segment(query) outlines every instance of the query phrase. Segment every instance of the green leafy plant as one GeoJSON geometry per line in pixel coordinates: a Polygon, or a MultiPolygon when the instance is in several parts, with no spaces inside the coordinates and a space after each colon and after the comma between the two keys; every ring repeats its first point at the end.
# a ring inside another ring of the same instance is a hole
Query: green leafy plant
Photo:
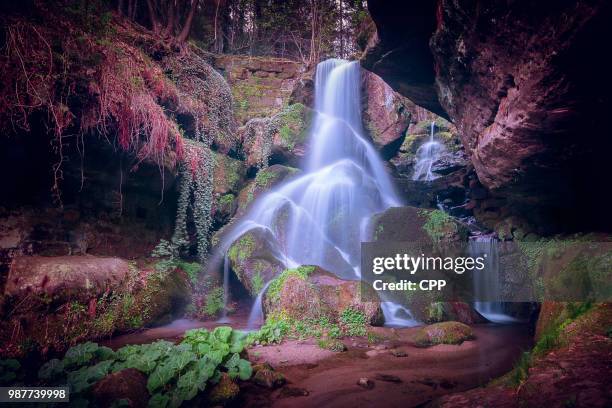
{"type": "Polygon", "coordinates": [[[347,308],[343,310],[340,316],[340,322],[341,326],[346,334],[350,336],[366,336],[366,318],[365,314],[361,311],[351,307],[347,307],[347,308]]]}
{"type": "Polygon", "coordinates": [[[75,399],[84,401],[94,384],[108,374],[130,368],[136,369],[147,375],[147,387],[152,396],[148,406],[157,407],[178,407],[184,401],[190,400],[206,388],[209,383],[216,383],[222,374],[226,373],[233,379],[247,380],[253,375],[250,363],[240,357],[246,341],[246,335],[229,327],[219,327],[210,332],[205,329],[197,329],[188,331],[179,345],[163,340],[149,344],[125,346],[114,352],[110,349],[90,342],[77,345],[68,350],[63,359],[53,359],[42,366],[39,372],[39,379],[47,385],[68,384],[75,399]]]}
{"type": "Polygon", "coordinates": [[[219,312],[223,310],[224,306],[224,291],[222,287],[216,287],[211,290],[206,298],[206,301],[203,308],[203,313],[209,316],[216,316],[219,312]]]}

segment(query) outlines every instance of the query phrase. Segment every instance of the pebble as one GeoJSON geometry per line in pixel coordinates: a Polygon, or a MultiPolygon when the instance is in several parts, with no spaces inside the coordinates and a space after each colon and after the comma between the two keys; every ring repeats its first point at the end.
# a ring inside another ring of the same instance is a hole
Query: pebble
{"type": "Polygon", "coordinates": [[[374,382],[365,377],[361,377],[357,382],[357,385],[362,387],[366,389],[370,389],[374,388],[374,382]]]}

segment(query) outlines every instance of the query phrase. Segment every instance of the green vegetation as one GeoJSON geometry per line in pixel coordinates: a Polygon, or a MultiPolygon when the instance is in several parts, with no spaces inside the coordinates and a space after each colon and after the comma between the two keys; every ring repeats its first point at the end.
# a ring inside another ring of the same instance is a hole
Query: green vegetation
{"type": "Polygon", "coordinates": [[[329,350],[335,352],[341,352],[346,351],[346,347],[344,343],[338,340],[330,339],[321,339],[317,341],[317,346],[318,344],[319,348],[329,350]]]}
{"type": "Polygon", "coordinates": [[[224,305],[224,289],[221,287],[215,287],[210,290],[207,296],[202,312],[206,315],[212,317],[217,316],[219,312],[223,311],[224,305]]]}
{"type": "Polygon", "coordinates": [[[442,322],[423,327],[414,335],[413,340],[416,347],[427,347],[439,344],[452,344],[454,345],[463,343],[464,341],[473,339],[474,335],[470,327],[462,323],[452,321],[442,322]]]}
{"type": "Polygon", "coordinates": [[[220,206],[225,207],[231,207],[235,199],[235,197],[234,195],[230,193],[231,194],[226,194],[220,197],[218,202],[220,206]]]}
{"type": "Polygon", "coordinates": [[[578,318],[593,309],[593,304],[590,302],[570,302],[565,305],[563,312],[543,330],[538,341],[530,352],[524,352],[519,359],[509,377],[513,385],[517,386],[526,380],[529,373],[529,369],[533,364],[535,359],[545,355],[549,352],[564,345],[566,342],[564,335],[565,329],[578,318]]]}
{"type": "Polygon", "coordinates": [[[255,295],[259,294],[259,292],[263,289],[264,285],[264,281],[262,276],[260,272],[258,270],[252,277],[251,282],[252,294],[255,295]]]}
{"type": "Polygon", "coordinates": [[[252,234],[247,233],[231,246],[228,252],[229,258],[234,262],[242,262],[250,257],[253,252],[256,244],[252,234]]]}
{"type": "Polygon", "coordinates": [[[340,315],[340,325],[345,333],[349,336],[366,336],[366,318],[365,314],[361,311],[350,307],[345,308],[340,315]]]}
{"type": "Polygon", "coordinates": [[[455,234],[460,232],[459,228],[453,218],[445,212],[441,210],[420,210],[418,214],[428,219],[423,226],[423,228],[435,244],[442,242],[446,238],[451,237],[455,234]]]}
{"type": "Polygon", "coordinates": [[[269,187],[271,182],[277,177],[277,174],[273,172],[266,169],[261,169],[257,174],[255,178],[255,183],[257,187],[263,188],[267,188],[269,187]]]}
{"type": "Polygon", "coordinates": [[[293,150],[297,144],[303,142],[306,138],[311,115],[309,111],[301,102],[287,106],[278,116],[278,120],[279,134],[282,141],[289,151],[293,151],[293,150]]]}
{"type": "Polygon", "coordinates": [[[296,277],[305,281],[311,273],[315,270],[315,266],[302,266],[292,269],[288,269],[284,271],[276,278],[271,282],[268,288],[267,294],[269,298],[272,302],[278,302],[280,298],[280,293],[284,285],[286,280],[290,277],[296,277]]]}
{"type": "Polygon", "coordinates": [[[209,383],[217,384],[223,374],[232,379],[248,380],[253,373],[249,361],[240,358],[240,354],[244,348],[246,337],[244,333],[233,330],[229,327],[219,327],[210,332],[204,329],[189,330],[179,345],[162,340],[150,344],[125,346],[116,351],[90,342],[80,344],[69,349],[61,360],[53,359],[42,366],[38,374],[41,381],[48,385],[69,385],[71,389],[71,403],[87,403],[86,399],[93,385],[110,373],[117,372],[127,368],[134,368],[147,375],[147,387],[152,396],[148,406],[157,407],[177,407],[184,401],[191,400],[206,388],[209,383]]]}

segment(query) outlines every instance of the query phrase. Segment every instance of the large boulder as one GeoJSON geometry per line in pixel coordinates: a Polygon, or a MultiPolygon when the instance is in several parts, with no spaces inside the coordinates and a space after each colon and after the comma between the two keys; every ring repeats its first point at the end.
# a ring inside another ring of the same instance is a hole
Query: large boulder
{"type": "Polygon", "coordinates": [[[369,294],[368,300],[362,299],[362,290],[360,281],[349,281],[341,279],[317,266],[302,266],[298,268],[285,270],[270,285],[264,296],[264,307],[266,315],[273,314],[279,314],[291,319],[302,320],[308,318],[317,319],[324,316],[334,322],[338,322],[343,311],[351,309],[363,312],[367,324],[377,325],[382,324],[384,319],[379,301],[374,301],[375,294],[369,294]]]}
{"type": "Polygon", "coordinates": [[[364,70],[362,75],[363,81],[363,91],[362,96],[363,102],[363,112],[362,116],[365,128],[369,134],[374,145],[385,159],[393,157],[402,144],[411,120],[411,115],[408,107],[411,103],[391,89],[381,78],[374,74],[364,70]]]}
{"type": "Polygon", "coordinates": [[[256,296],[262,288],[264,284],[277,276],[284,268],[283,264],[279,261],[281,254],[277,246],[275,239],[269,231],[262,228],[256,228],[248,231],[235,240],[228,250],[228,258],[230,263],[230,267],[244,287],[248,290],[251,295],[256,296]]]}
{"type": "Polygon", "coordinates": [[[11,265],[4,291],[4,296],[24,299],[29,295],[40,296],[45,296],[52,299],[67,301],[77,299],[85,300],[119,288],[129,273],[129,264],[122,259],[87,256],[67,256],[55,257],[25,256],[15,258],[11,265]]]}
{"type": "Polygon", "coordinates": [[[466,241],[468,229],[453,218],[441,210],[433,210],[410,207],[392,207],[383,212],[372,217],[370,225],[371,240],[376,241],[417,242],[425,244],[448,244],[466,241]]]}
{"type": "Polygon", "coordinates": [[[141,372],[133,368],[130,368],[109,374],[95,384],[92,390],[92,395],[99,406],[106,407],[113,406],[121,401],[121,406],[133,408],[142,408],[146,407],[149,399],[149,393],[147,387],[147,377],[141,372]]]}
{"type": "Polygon", "coordinates": [[[440,344],[446,344],[457,345],[463,343],[464,341],[471,340],[475,337],[471,328],[465,324],[453,321],[448,321],[425,326],[415,333],[413,337],[414,344],[418,347],[427,347],[440,344]]]}

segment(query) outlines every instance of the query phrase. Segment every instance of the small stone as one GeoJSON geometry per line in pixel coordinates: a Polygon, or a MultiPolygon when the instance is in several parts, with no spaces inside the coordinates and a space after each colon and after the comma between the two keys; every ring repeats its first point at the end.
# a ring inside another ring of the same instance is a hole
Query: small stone
{"type": "Polygon", "coordinates": [[[409,355],[404,351],[395,349],[390,351],[393,356],[403,358],[401,357],[406,357],[409,355]]]}
{"type": "Polygon", "coordinates": [[[389,347],[387,345],[381,344],[376,346],[373,348],[376,350],[382,351],[380,350],[385,350],[389,347]]]}
{"type": "Polygon", "coordinates": [[[255,374],[252,381],[257,385],[262,387],[271,389],[280,387],[285,384],[286,381],[283,375],[269,369],[259,369],[255,374]]]}
{"type": "Polygon", "coordinates": [[[374,350],[370,350],[366,352],[366,356],[370,357],[374,357],[378,355],[379,353],[378,351],[374,350]]]}
{"type": "Polygon", "coordinates": [[[235,383],[232,380],[227,373],[223,373],[219,382],[212,389],[210,393],[209,398],[210,402],[215,403],[219,403],[223,405],[236,398],[240,391],[239,386],[235,383]]]}
{"type": "Polygon", "coordinates": [[[358,380],[357,385],[366,389],[370,389],[374,388],[374,382],[365,377],[363,377],[358,380]]]}

